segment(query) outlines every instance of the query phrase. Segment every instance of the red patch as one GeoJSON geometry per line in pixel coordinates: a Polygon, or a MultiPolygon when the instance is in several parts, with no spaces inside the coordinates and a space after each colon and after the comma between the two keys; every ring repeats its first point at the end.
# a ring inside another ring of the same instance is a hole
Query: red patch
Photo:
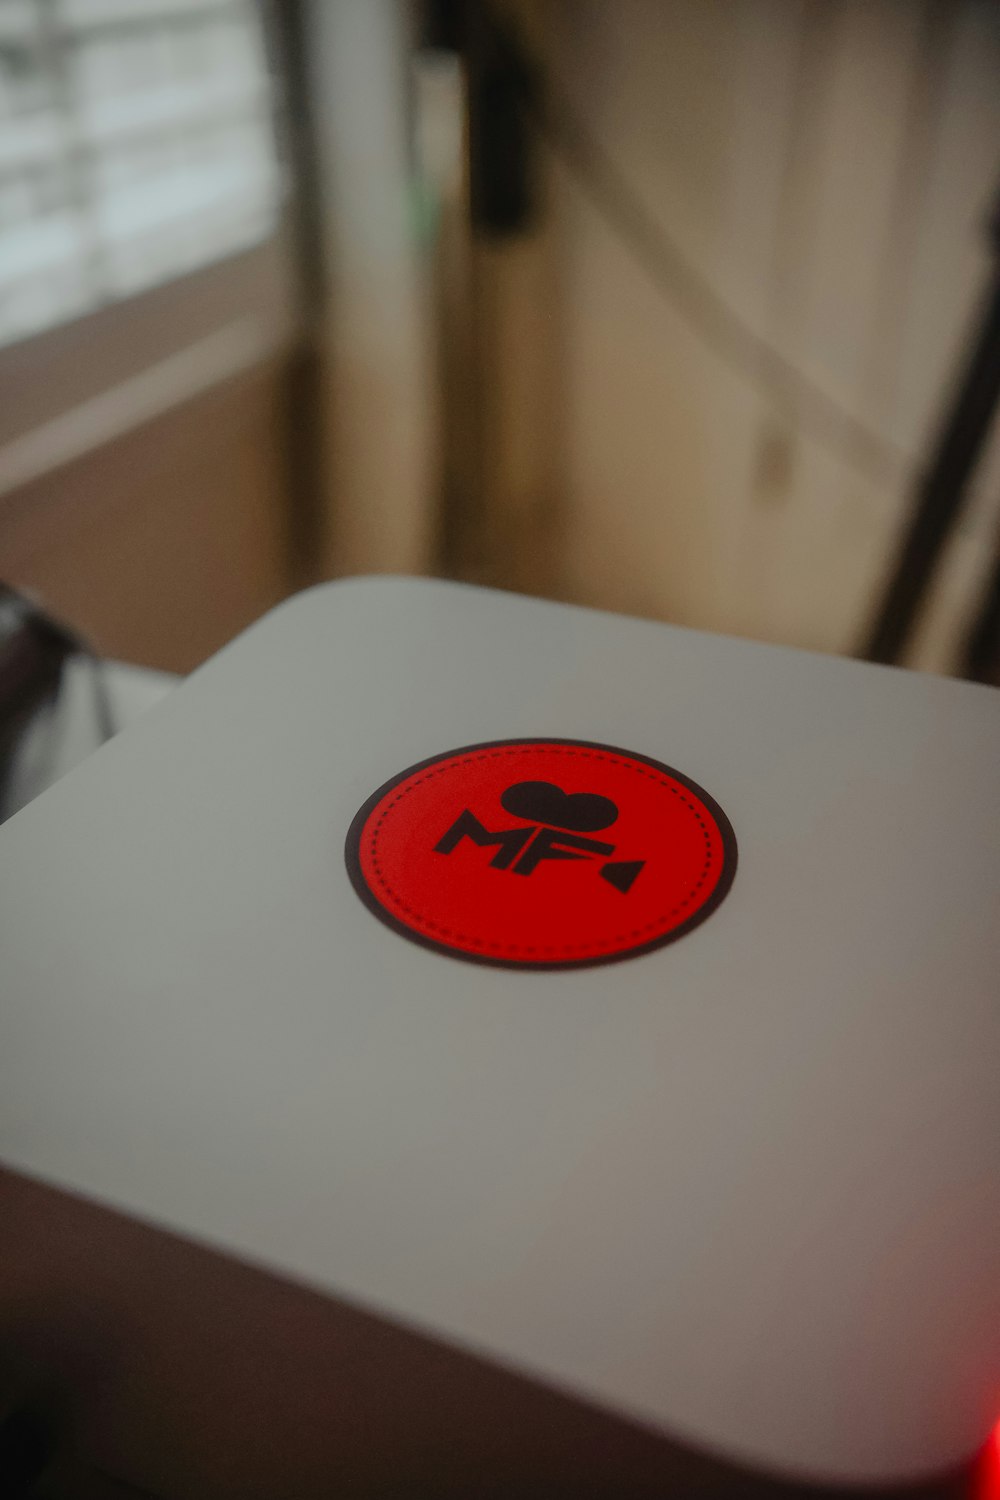
{"type": "Polygon", "coordinates": [[[682,774],[656,761],[615,748],[587,742],[535,739],[473,746],[443,754],[402,773],[373,794],[355,817],[347,840],[346,861],[355,890],[378,917],[403,935],[439,951],[480,962],[521,968],[561,968],[610,962],[653,949],[677,938],[705,919],[725,897],[736,871],[736,840],[726,815],[708,794],[682,774]]]}

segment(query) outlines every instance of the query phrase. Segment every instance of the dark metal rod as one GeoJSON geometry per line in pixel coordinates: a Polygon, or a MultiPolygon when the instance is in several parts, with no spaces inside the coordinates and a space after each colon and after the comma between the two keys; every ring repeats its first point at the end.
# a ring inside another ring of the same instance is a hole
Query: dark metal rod
{"type": "Polygon", "coordinates": [[[998,544],[993,571],[981,598],[976,616],[966,638],[961,655],[960,668],[963,675],[971,679],[1000,686],[1000,544],[998,544]]]}
{"type": "Polygon", "coordinates": [[[908,639],[941,554],[962,509],[968,482],[980,458],[1000,395],[1000,269],[986,297],[985,309],[972,353],[945,420],[935,454],[917,487],[914,511],[895,562],[890,582],[861,654],[872,661],[888,663],[897,661],[908,639]]]}

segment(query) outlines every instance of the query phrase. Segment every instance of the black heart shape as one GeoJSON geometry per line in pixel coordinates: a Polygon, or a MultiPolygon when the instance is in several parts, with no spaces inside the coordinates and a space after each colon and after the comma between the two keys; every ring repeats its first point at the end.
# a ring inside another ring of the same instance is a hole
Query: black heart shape
{"type": "Polygon", "coordinates": [[[607,827],[617,819],[618,811],[616,804],[610,799],[597,794],[579,793],[568,794],[554,784],[543,781],[524,781],[511,786],[500,796],[501,804],[506,811],[520,818],[578,832],[596,831],[607,827]]]}

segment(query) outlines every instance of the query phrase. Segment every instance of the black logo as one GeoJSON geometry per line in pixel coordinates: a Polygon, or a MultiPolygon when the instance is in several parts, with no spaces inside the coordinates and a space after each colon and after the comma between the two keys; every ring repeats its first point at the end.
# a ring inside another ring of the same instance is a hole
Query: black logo
{"type": "MultiPolygon", "coordinates": [[[[480,847],[497,846],[490,866],[522,876],[530,876],[542,861],[569,861],[596,859],[615,854],[615,844],[579,835],[608,829],[618,818],[618,807],[610,798],[594,793],[566,793],[559,787],[546,781],[524,781],[513,784],[502,793],[500,800],[505,811],[524,821],[522,825],[496,831],[488,830],[470,810],[464,809],[435,847],[435,852],[450,856],[465,838],[480,847]]],[[[644,866],[646,860],[605,861],[599,867],[599,876],[622,894],[628,893],[644,866]]]]}

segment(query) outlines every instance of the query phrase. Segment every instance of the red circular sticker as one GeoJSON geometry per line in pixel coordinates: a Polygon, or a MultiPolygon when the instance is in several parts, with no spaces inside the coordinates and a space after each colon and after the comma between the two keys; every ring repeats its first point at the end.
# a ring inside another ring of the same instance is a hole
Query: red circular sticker
{"type": "Polygon", "coordinates": [[[720,904],[733,881],[737,843],[727,816],[711,797],[687,777],[660,762],[613,747],[573,740],[527,739],[464,747],[413,766],[379,788],[356,814],[347,839],[346,859],[354,889],[379,919],[413,941],[471,961],[520,968],[561,968],[612,962],[659,947],[691,930],[720,904]]]}

